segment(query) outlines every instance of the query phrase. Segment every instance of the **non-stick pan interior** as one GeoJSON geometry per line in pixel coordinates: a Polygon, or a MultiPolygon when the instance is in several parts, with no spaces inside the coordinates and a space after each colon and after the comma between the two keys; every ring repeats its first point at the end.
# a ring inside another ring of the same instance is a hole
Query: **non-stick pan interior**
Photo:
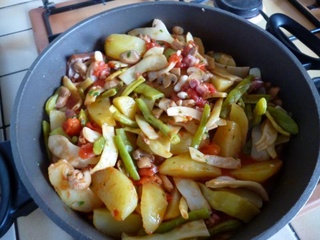
{"type": "Polygon", "coordinates": [[[280,43],[263,30],[241,19],[227,13],[211,8],[198,5],[175,2],[150,2],[141,4],[130,5],[99,14],[77,25],[67,32],[55,39],[30,68],[25,77],[18,93],[14,108],[11,137],[14,158],[19,173],[29,192],[39,206],[49,217],[77,239],[102,239],[102,235],[76,213],[65,206],[48,182],[47,169],[49,163],[44,146],[41,131],[41,122],[44,118],[44,104],[46,100],[61,83],[61,78],[66,72],[66,59],[72,54],[92,51],[98,49],[102,50],[104,38],[111,33],[124,33],[136,27],[149,26],[154,18],[162,19],[170,30],[172,26],[179,25],[191,32],[194,36],[201,37],[205,44],[207,50],[213,50],[230,53],[236,59],[239,65],[249,65],[261,68],[263,79],[281,87],[280,94],[285,106],[293,115],[300,127],[300,134],[293,138],[286,152],[285,164],[280,176],[274,187],[270,197],[270,202],[266,204],[261,214],[234,236],[234,239],[250,239],[267,238],[274,234],[290,221],[307,200],[318,180],[319,172],[319,134],[320,130],[319,117],[319,96],[306,72],[292,54],[280,43]]]}

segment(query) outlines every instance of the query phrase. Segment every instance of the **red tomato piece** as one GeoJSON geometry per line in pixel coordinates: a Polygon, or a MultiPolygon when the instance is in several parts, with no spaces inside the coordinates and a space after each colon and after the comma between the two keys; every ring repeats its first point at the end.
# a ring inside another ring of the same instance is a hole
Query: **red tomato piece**
{"type": "Polygon", "coordinates": [[[75,118],[68,118],[63,124],[63,130],[70,136],[75,136],[79,135],[82,129],[81,123],[79,119],[74,117],[75,118]]]}
{"type": "Polygon", "coordinates": [[[212,142],[210,144],[202,146],[199,150],[203,153],[205,154],[212,155],[219,155],[220,151],[220,148],[216,143],[212,142]]]}
{"type": "Polygon", "coordinates": [[[90,142],[80,146],[79,155],[81,158],[86,159],[92,157],[96,156],[95,155],[93,151],[93,143],[90,143],[90,142]]]}

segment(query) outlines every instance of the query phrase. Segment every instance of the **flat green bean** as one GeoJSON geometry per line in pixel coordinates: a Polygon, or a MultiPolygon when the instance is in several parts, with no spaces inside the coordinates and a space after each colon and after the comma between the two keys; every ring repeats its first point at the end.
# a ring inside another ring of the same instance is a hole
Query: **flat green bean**
{"type": "Polygon", "coordinates": [[[250,87],[251,87],[251,83],[253,79],[253,77],[252,75],[248,75],[247,77],[240,82],[238,84],[235,88],[231,90],[226,98],[223,103],[220,115],[222,118],[226,118],[230,110],[230,107],[232,103],[237,103],[240,98],[241,98],[243,94],[245,94],[250,87]]]}
{"type": "Polygon", "coordinates": [[[134,180],[140,180],[140,177],[132,158],[131,157],[131,156],[127,150],[124,142],[120,135],[116,135],[114,138],[115,144],[119,152],[119,154],[124,164],[126,170],[132,178],[134,180]]]}
{"type": "Polygon", "coordinates": [[[201,142],[206,131],[206,125],[210,116],[210,108],[209,104],[205,104],[202,115],[200,123],[198,128],[192,140],[191,147],[198,149],[199,146],[201,142]]]}
{"type": "Polygon", "coordinates": [[[141,111],[146,121],[154,127],[160,130],[165,136],[169,137],[172,144],[175,144],[179,142],[180,140],[179,136],[173,132],[171,128],[165,124],[160,120],[153,116],[152,112],[149,109],[145,102],[140,98],[138,98],[137,100],[136,98],[136,102],[138,106],[138,107],[141,111]]]}
{"type": "Polygon", "coordinates": [[[154,100],[164,97],[164,95],[163,93],[148,85],[144,83],[142,83],[134,89],[134,92],[140,94],[144,95],[146,98],[154,100]]]}
{"type": "Polygon", "coordinates": [[[155,232],[156,233],[163,233],[168,232],[176,227],[177,227],[188,222],[195,221],[195,220],[208,219],[210,216],[210,211],[206,208],[202,208],[204,209],[195,210],[191,211],[188,213],[189,217],[188,219],[185,219],[181,216],[178,217],[165,222],[162,222],[155,232]]]}

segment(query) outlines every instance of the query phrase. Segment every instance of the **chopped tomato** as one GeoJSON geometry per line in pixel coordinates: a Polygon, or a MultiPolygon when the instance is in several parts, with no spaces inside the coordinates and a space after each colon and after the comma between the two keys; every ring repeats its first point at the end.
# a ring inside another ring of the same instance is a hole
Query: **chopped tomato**
{"type": "Polygon", "coordinates": [[[196,102],[196,106],[200,107],[204,107],[204,106],[207,102],[195,89],[189,88],[187,91],[188,96],[196,102]]]}
{"type": "Polygon", "coordinates": [[[212,142],[210,144],[206,145],[203,146],[199,149],[202,153],[210,155],[218,155],[220,152],[220,145],[219,147],[216,143],[212,142]]]}
{"type": "Polygon", "coordinates": [[[63,124],[63,130],[70,136],[75,136],[79,135],[82,129],[81,123],[79,119],[74,117],[75,118],[67,118],[67,119],[63,124]]]}
{"type": "Polygon", "coordinates": [[[169,64],[173,62],[177,63],[175,65],[175,67],[180,67],[182,60],[183,59],[181,55],[179,55],[176,53],[172,54],[171,54],[169,58],[169,64]]]}
{"type": "Polygon", "coordinates": [[[86,128],[87,127],[97,132],[102,133],[102,131],[101,127],[93,122],[89,122],[86,124],[86,128]]]}
{"type": "Polygon", "coordinates": [[[159,181],[159,177],[155,174],[158,172],[158,168],[155,166],[148,168],[142,168],[138,169],[139,177],[140,175],[140,180],[134,182],[135,185],[140,185],[151,182],[157,182],[159,181]]]}
{"type": "Polygon", "coordinates": [[[101,61],[99,61],[96,65],[93,72],[93,75],[99,78],[103,78],[107,77],[110,73],[110,67],[105,62],[101,61]]]}
{"type": "Polygon", "coordinates": [[[106,82],[104,78],[100,78],[96,80],[93,84],[93,86],[97,86],[104,87],[105,83],[106,82]]]}
{"type": "Polygon", "coordinates": [[[136,186],[146,184],[144,183],[157,182],[159,181],[159,177],[156,175],[152,175],[154,176],[146,176],[140,177],[140,180],[136,181],[134,181],[134,183],[136,186]]]}
{"type": "Polygon", "coordinates": [[[146,50],[148,50],[156,46],[161,46],[154,40],[150,40],[152,41],[146,41],[146,50]]]}
{"type": "Polygon", "coordinates": [[[199,63],[194,66],[196,67],[203,71],[206,71],[206,64],[204,63],[199,63]]]}
{"type": "Polygon", "coordinates": [[[203,84],[205,84],[205,85],[208,89],[210,93],[216,93],[217,91],[214,86],[213,84],[207,82],[203,84]]]}
{"type": "Polygon", "coordinates": [[[140,176],[142,177],[147,176],[145,177],[150,177],[154,175],[156,175],[154,174],[158,172],[158,171],[157,167],[153,166],[155,167],[147,168],[140,168],[138,171],[140,176]]]}
{"type": "Polygon", "coordinates": [[[92,157],[96,156],[95,155],[93,151],[93,143],[90,143],[90,142],[80,146],[79,155],[81,158],[86,159],[92,157]]]}

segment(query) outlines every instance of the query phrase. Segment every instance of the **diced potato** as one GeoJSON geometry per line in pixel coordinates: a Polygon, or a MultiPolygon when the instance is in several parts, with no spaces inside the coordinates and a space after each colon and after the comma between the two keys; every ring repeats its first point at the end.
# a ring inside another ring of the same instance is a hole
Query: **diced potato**
{"type": "Polygon", "coordinates": [[[241,131],[242,139],[242,146],[244,145],[247,137],[248,129],[248,119],[245,112],[243,108],[242,108],[238,105],[234,103],[232,105],[231,103],[231,108],[229,116],[229,120],[236,122],[239,126],[241,131]]]}
{"type": "Polygon", "coordinates": [[[212,84],[213,84],[217,91],[222,92],[226,91],[226,90],[234,84],[234,82],[227,79],[225,79],[219,76],[213,76],[213,78],[211,80],[212,84]]]}
{"type": "Polygon", "coordinates": [[[62,127],[63,124],[66,120],[66,116],[65,112],[57,110],[51,110],[49,114],[50,124],[50,130],[52,131],[60,127],[62,127]]]}
{"type": "Polygon", "coordinates": [[[112,167],[96,172],[92,176],[92,184],[91,188],[100,198],[103,201],[114,218],[119,221],[123,221],[125,219],[134,211],[137,206],[138,202],[138,197],[136,189],[131,180],[125,175],[118,170],[112,167]]]}
{"type": "Polygon", "coordinates": [[[138,52],[141,56],[146,50],[146,48],[145,41],[138,37],[125,34],[111,34],[106,38],[104,48],[107,56],[112,57],[110,58],[118,59],[120,58],[120,54],[129,50],[134,50],[138,52]]]}
{"type": "Polygon", "coordinates": [[[149,234],[153,233],[156,230],[163,220],[166,210],[168,203],[166,199],[166,195],[164,191],[161,186],[155,183],[147,183],[142,185],[141,206],[141,211],[143,226],[146,233],[149,234]]]}
{"type": "Polygon", "coordinates": [[[181,200],[181,195],[176,187],[171,193],[171,200],[168,205],[167,208],[164,218],[164,220],[172,219],[177,217],[180,216],[179,206],[180,198],[181,200]]]}
{"type": "Polygon", "coordinates": [[[217,177],[221,175],[221,171],[220,169],[201,162],[197,162],[191,159],[191,158],[188,152],[187,154],[183,154],[179,155],[169,158],[162,163],[159,168],[159,172],[162,174],[171,176],[176,177],[196,179],[207,178],[205,177],[213,178],[217,177]]]}
{"type": "Polygon", "coordinates": [[[180,142],[171,146],[171,150],[170,150],[172,154],[176,155],[186,153],[189,151],[189,148],[191,145],[193,137],[193,134],[182,129],[177,133],[180,139],[180,142]]]}
{"type": "Polygon", "coordinates": [[[114,106],[123,114],[128,117],[132,120],[136,119],[135,118],[136,113],[138,109],[138,107],[135,101],[132,97],[126,96],[120,96],[115,98],[114,97],[113,102],[114,106]]]}
{"type": "Polygon", "coordinates": [[[134,213],[130,214],[124,221],[116,221],[113,217],[110,211],[105,208],[99,208],[93,210],[93,223],[96,228],[100,231],[109,236],[116,238],[120,238],[122,234],[122,233],[133,234],[137,233],[141,228],[142,226],[142,222],[141,215],[134,213]]]}
{"type": "Polygon", "coordinates": [[[236,122],[230,121],[228,120],[226,125],[223,126],[219,126],[214,136],[213,140],[220,148],[220,155],[224,157],[237,157],[241,150],[242,144],[242,135],[241,130],[239,126],[236,122]]]}
{"type": "Polygon", "coordinates": [[[247,180],[254,181],[259,183],[263,183],[264,182],[268,179],[276,174],[281,168],[283,162],[279,159],[271,159],[273,160],[268,160],[260,162],[250,164],[243,166],[239,169],[237,169],[230,171],[230,174],[235,178],[241,180],[247,180]]]}
{"type": "Polygon", "coordinates": [[[200,186],[202,193],[209,203],[212,208],[216,210],[221,211],[227,214],[244,221],[244,222],[248,222],[261,211],[258,208],[247,200],[238,195],[231,192],[220,190],[212,190],[208,188],[201,183],[200,186]]]}
{"type": "Polygon", "coordinates": [[[114,126],[117,124],[112,116],[112,114],[109,109],[110,105],[110,101],[108,97],[98,97],[95,102],[92,103],[87,106],[87,109],[90,116],[92,120],[98,124],[100,126],[101,126],[105,123],[110,126],[114,126]]]}

